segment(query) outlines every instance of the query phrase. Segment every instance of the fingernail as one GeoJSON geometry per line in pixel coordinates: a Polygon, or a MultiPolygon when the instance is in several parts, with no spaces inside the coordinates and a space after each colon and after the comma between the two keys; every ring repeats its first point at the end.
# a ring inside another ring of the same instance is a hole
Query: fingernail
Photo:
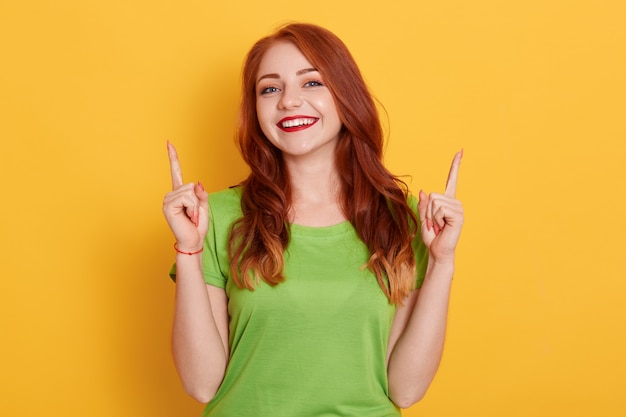
{"type": "Polygon", "coordinates": [[[438,225],[436,224],[434,224],[434,227],[433,227],[435,235],[438,236],[439,232],[440,234],[440,229],[438,225]]]}
{"type": "Polygon", "coordinates": [[[426,219],[426,224],[428,232],[429,231],[431,230],[431,221],[428,219],[426,219]]]}
{"type": "Polygon", "coordinates": [[[198,181],[198,185],[201,187],[202,191],[205,191],[205,189],[203,185],[200,181],[198,181]]]}

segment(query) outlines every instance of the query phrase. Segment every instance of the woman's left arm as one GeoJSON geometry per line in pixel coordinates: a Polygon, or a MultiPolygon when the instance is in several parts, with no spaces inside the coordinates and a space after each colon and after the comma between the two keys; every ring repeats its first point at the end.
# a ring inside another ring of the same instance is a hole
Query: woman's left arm
{"type": "Polygon", "coordinates": [[[429,195],[420,190],[418,209],[422,225],[422,238],[429,252],[429,259],[425,277],[422,287],[410,293],[402,307],[398,307],[394,320],[389,341],[388,362],[389,396],[396,405],[402,408],[407,408],[421,399],[425,394],[439,366],[445,337],[450,289],[454,271],[455,249],[460,236],[464,218],[462,205],[456,198],[456,187],[462,152],[458,152],[453,159],[444,195],[433,193],[429,195]]]}

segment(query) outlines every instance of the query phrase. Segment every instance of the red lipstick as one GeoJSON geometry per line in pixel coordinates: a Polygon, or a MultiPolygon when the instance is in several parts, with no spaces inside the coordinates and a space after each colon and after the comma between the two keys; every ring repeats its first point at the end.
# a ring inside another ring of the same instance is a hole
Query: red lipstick
{"type": "Polygon", "coordinates": [[[315,117],[300,115],[285,117],[279,121],[276,125],[277,127],[286,132],[294,132],[303,130],[308,128],[314,125],[320,118],[315,117]]]}

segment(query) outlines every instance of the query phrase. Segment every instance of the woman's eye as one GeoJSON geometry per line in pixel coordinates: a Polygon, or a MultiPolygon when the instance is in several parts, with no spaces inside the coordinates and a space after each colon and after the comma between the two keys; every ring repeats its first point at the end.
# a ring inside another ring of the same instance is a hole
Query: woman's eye
{"type": "Polygon", "coordinates": [[[320,81],[314,80],[310,81],[309,80],[306,84],[305,82],[305,87],[316,87],[323,86],[323,85],[320,81]]]}
{"type": "Polygon", "coordinates": [[[274,93],[280,90],[277,89],[279,88],[273,87],[267,87],[262,89],[261,89],[260,93],[261,95],[274,93]]]}

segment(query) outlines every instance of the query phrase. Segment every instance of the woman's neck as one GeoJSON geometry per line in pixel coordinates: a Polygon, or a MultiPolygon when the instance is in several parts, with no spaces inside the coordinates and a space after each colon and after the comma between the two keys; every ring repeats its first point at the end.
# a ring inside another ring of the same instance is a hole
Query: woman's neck
{"type": "Polygon", "coordinates": [[[305,226],[321,227],[334,225],[347,220],[340,206],[340,192],[341,188],[334,160],[325,160],[307,164],[301,163],[287,162],[292,191],[290,222],[305,226]]]}

